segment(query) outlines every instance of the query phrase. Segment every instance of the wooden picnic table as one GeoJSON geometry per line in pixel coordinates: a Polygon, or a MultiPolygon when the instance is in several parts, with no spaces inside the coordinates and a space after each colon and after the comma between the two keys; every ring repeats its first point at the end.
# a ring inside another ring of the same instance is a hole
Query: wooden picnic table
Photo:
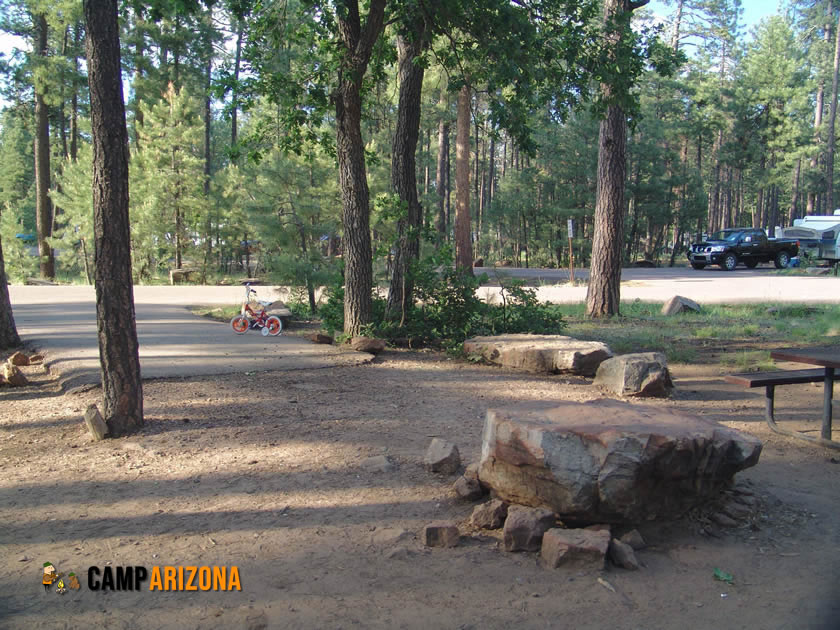
{"type": "Polygon", "coordinates": [[[832,440],[832,409],[833,387],[836,369],[840,369],[840,346],[825,346],[810,348],[785,348],[771,351],[771,358],[781,360],[824,367],[824,399],[823,420],[821,434],[823,440],[832,440]]]}

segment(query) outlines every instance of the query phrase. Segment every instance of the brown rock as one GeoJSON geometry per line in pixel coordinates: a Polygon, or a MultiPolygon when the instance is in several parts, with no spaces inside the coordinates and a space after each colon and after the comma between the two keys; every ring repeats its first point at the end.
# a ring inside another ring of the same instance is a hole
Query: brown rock
{"type": "Polygon", "coordinates": [[[498,529],[502,527],[507,516],[508,510],[508,504],[497,499],[495,499],[475,507],[471,516],[470,523],[473,527],[484,529],[498,529]]]}
{"type": "Polygon", "coordinates": [[[30,365],[33,364],[38,364],[43,362],[44,360],[44,356],[40,354],[34,354],[29,357],[29,361],[30,365]]]}
{"type": "Polygon", "coordinates": [[[460,455],[456,445],[439,438],[434,438],[428,448],[424,458],[424,466],[431,472],[447,474],[452,474],[456,472],[460,465],[460,455]]]}
{"type": "Polygon", "coordinates": [[[512,503],[549,507],[565,521],[589,523],[643,522],[654,518],[677,516],[719,494],[729,484],[736,473],[757,463],[762,443],[754,437],[698,417],[677,413],[671,409],[634,405],[612,400],[598,400],[585,403],[564,402],[550,406],[533,404],[501,410],[488,410],[484,430],[479,476],[483,485],[492,489],[497,497],[512,503]]]}
{"type": "Polygon", "coordinates": [[[23,353],[18,351],[14,353],[8,358],[8,362],[16,366],[28,366],[30,363],[30,359],[23,353]]]}
{"type": "Polygon", "coordinates": [[[454,523],[445,521],[428,524],[424,528],[422,534],[422,541],[425,546],[432,547],[454,547],[458,545],[460,540],[460,534],[458,528],[454,523]]]}
{"type": "Polygon", "coordinates": [[[453,486],[454,492],[462,499],[466,501],[474,501],[480,499],[484,493],[477,479],[471,479],[461,475],[456,481],[453,486]]]}
{"type": "Polygon", "coordinates": [[[612,539],[609,545],[609,558],[616,566],[630,570],[639,570],[639,564],[632,547],[628,544],[624,543],[617,539],[612,539]]]}
{"type": "Polygon", "coordinates": [[[609,531],[601,530],[551,528],[544,534],[540,551],[542,564],[548,568],[557,568],[561,566],[568,566],[576,568],[600,570],[604,568],[606,556],[610,541],[609,531]]]}
{"type": "Polygon", "coordinates": [[[634,529],[621,536],[619,540],[623,543],[629,545],[634,550],[640,550],[646,548],[646,543],[638,530],[634,529]]]}
{"type": "Polygon", "coordinates": [[[330,336],[324,333],[317,332],[319,333],[314,333],[308,336],[308,339],[312,342],[316,344],[323,344],[328,345],[333,343],[334,339],[330,336]]]}
{"type": "Polygon", "coordinates": [[[88,406],[84,415],[84,419],[88,429],[96,442],[105,438],[108,433],[108,428],[106,423],[95,404],[93,404],[88,406]]]}
{"type": "Polygon", "coordinates": [[[592,341],[581,341],[568,336],[554,335],[509,334],[496,336],[477,337],[464,341],[464,352],[469,355],[480,355],[487,361],[507,367],[542,373],[570,373],[591,376],[595,374],[599,364],[613,355],[604,343],[592,341]]]}
{"type": "Polygon", "coordinates": [[[381,353],[385,348],[386,344],[384,340],[367,337],[360,337],[352,337],[350,344],[353,349],[357,351],[370,353],[375,355],[381,353]]]}
{"type": "Polygon", "coordinates": [[[3,364],[3,376],[6,383],[13,387],[21,387],[26,386],[30,383],[26,377],[17,366],[10,363],[3,364]]]}
{"type": "Polygon", "coordinates": [[[552,511],[541,508],[531,508],[518,505],[509,506],[504,526],[503,538],[506,551],[540,551],[543,535],[546,531],[555,526],[556,518],[552,511]]]}

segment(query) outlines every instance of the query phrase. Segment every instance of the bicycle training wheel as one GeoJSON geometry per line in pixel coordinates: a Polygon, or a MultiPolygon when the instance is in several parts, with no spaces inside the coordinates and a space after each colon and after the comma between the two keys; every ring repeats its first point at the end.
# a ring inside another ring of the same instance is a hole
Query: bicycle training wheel
{"type": "Polygon", "coordinates": [[[236,315],[231,319],[230,323],[231,327],[236,334],[242,334],[246,333],[249,327],[249,321],[246,316],[240,315],[236,315]]]}
{"type": "Polygon", "coordinates": [[[275,316],[271,316],[267,318],[265,326],[268,331],[268,334],[272,336],[276,336],[280,334],[283,326],[281,320],[275,316]]]}

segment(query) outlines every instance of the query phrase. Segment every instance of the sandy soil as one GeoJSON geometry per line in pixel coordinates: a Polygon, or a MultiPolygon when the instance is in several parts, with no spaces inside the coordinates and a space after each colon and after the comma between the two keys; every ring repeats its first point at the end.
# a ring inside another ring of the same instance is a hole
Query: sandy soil
{"type": "MultiPolygon", "coordinates": [[[[534,553],[504,553],[495,534],[471,532],[466,523],[473,507],[451,495],[452,478],[428,474],[421,465],[425,448],[435,435],[458,443],[464,462],[477,461],[485,409],[530,400],[587,400],[604,395],[582,378],[534,376],[455,361],[436,353],[389,351],[365,366],[281,373],[259,373],[145,382],[146,428],[140,435],[92,443],[80,418],[87,405],[98,401],[98,390],[65,395],[40,367],[23,368],[34,381],[32,388],[0,390],[0,622],[4,628],[662,628],[840,628],[840,530],[836,527],[840,494],[840,454],[772,434],[762,422],[763,396],[723,383],[717,366],[672,366],[677,388],[672,399],[644,403],[695,413],[759,436],[765,443],[759,466],[739,475],[738,485],[757,499],[752,515],[730,530],[713,526],[702,509],[676,522],[642,524],[640,528],[650,546],[638,554],[643,566],[637,573],[614,568],[596,574],[541,568],[534,553]],[[243,589],[237,592],[93,592],[86,587],[87,568],[91,566],[238,565],[243,589]],[[425,523],[443,518],[457,520],[464,535],[459,548],[424,549],[417,535],[425,523]],[[79,574],[83,589],[60,595],[41,586],[42,565],[49,560],[61,573],[79,574]],[[365,470],[364,458],[382,454],[393,456],[399,469],[385,473],[365,470]],[[712,578],[716,566],[736,576],[731,586],[712,578]]],[[[778,416],[797,428],[817,429],[822,390],[811,385],[778,389],[778,416]]]]}

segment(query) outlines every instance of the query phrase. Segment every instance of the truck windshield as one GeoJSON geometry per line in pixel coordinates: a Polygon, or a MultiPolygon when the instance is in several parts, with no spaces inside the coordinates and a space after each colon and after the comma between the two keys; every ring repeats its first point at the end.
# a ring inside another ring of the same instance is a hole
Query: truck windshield
{"type": "Polygon", "coordinates": [[[710,234],[709,240],[734,242],[738,241],[742,234],[742,231],[728,230],[724,230],[713,233],[711,236],[710,234]]]}

